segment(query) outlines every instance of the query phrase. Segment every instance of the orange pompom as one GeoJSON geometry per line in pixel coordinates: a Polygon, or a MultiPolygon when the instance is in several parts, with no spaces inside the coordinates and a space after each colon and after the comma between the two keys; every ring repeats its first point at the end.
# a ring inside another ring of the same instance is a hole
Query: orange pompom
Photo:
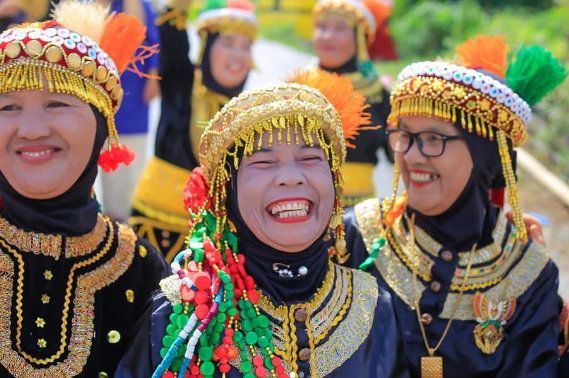
{"type": "Polygon", "coordinates": [[[504,43],[504,36],[489,36],[479,35],[458,46],[456,50],[460,61],[460,64],[473,69],[482,69],[495,74],[504,79],[508,64],[508,54],[510,51],[510,47],[504,43]]]}
{"type": "Polygon", "coordinates": [[[122,13],[113,16],[107,25],[101,39],[100,46],[109,56],[114,62],[120,74],[123,73],[132,62],[136,60],[133,57],[145,39],[146,33],[146,28],[136,17],[126,15],[122,13]]]}
{"type": "Polygon", "coordinates": [[[366,98],[359,92],[355,90],[350,79],[342,76],[319,69],[313,69],[311,70],[297,70],[290,76],[288,81],[309,86],[318,90],[330,101],[338,113],[341,120],[346,146],[354,148],[356,147],[347,140],[353,140],[358,135],[360,130],[364,130],[366,125],[371,125],[371,115],[363,111],[370,106],[366,104],[366,98]]]}

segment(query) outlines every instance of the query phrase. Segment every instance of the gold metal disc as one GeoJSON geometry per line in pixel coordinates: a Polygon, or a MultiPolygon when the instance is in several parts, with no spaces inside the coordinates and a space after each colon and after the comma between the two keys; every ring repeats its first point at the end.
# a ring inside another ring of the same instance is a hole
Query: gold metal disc
{"type": "Polygon", "coordinates": [[[67,62],[69,68],[76,71],[80,69],[81,67],[82,60],[80,56],[76,53],[72,53],[68,55],[67,62]]]}
{"type": "Polygon", "coordinates": [[[50,46],[46,51],[45,55],[47,60],[51,63],[56,63],[60,61],[62,57],[62,53],[61,49],[57,46],[50,46]]]}

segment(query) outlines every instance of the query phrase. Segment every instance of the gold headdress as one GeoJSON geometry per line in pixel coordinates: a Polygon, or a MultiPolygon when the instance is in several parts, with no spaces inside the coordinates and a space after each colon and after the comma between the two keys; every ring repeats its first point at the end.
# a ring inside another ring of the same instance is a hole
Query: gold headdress
{"type": "MultiPolygon", "coordinates": [[[[53,15],[54,21],[19,25],[0,34],[0,93],[47,88],[51,92],[72,94],[94,107],[106,117],[109,135],[109,147],[100,157],[99,164],[107,171],[116,169],[119,163],[129,164],[134,158],[134,154],[121,145],[115,125],[114,115],[120,106],[124,92],[119,78],[121,73],[129,69],[129,65],[148,56],[133,56],[145,38],[146,28],[133,16],[109,14],[109,8],[95,2],[82,2],[70,0],[64,0],[55,7],[53,15]]],[[[146,48],[145,54],[154,52],[154,48],[146,48]]]]}
{"type": "Polygon", "coordinates": [[[409,65],[399,74],[398,81],[391,93],[392,111],[388,119],[388,124],[395,128],[401,118],[407,116],[436,117],[450,123],[458,122],[463,129],[488,139],[497,141],[508,195],[519,240],[527,240],[527,235],[523,221],[507,138],[514,147],[521,146],[527,137],[526,128],[531,118],[531,108],[566,78],[568,72],[549,52],[538,46],[522,47],[509,64],[507,59],[509,48],[503,41],[503,37],[478,36],[457,47],[459,60],[458,64],[443,62],[422,62],[409,65]],[[505,78],[505,83],[491,75],[497,75],[501,79],[505,78]]]}
{"type": "MultiPolygon", "coordinates": [[[[325,72],[317,71],[297,72],[292,78],[293,83],[282,83],[244,92],[232,100],[212,119],[202,135],[200,146],[200,163],[210,190],[211,205],[218,220],[217,230],[223,230],[225,219],[226,184],[229,179],[227,164],[228,157],[233,157],[236,170],[239,168],[239,156],[247,157],[252,154],[256,148],[262,147],[256,142],[256,137],[268,133],[272,136],[276,134],[279,142],[286,139],[287,144],[304,142],[309,145],[314,144],[316,140],[325,152],[331,166],[336,190],[335,211],[331,221],[331,228],[335,231],[337,240],[337,252],[341,258],[345,253],[345,246],[342,221],[343,209],[341,201],[343,182],[340,169],[345,159],[346,138],[353,138],[361,126],[370,123],[369,115],[363,112],[366,98],[355,92],[349,79],[325,72]]],[[[269,138],[269,144],[274,139],[269,138]]]]}

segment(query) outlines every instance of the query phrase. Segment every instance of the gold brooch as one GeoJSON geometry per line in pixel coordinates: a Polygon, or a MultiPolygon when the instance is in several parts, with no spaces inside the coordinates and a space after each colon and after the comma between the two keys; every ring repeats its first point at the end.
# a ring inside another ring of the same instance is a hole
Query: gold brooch
{"type": "Polygon", "coordinates": [[[514,313],[516,308],[516,299],[512,298],[504,300],[491,300],[482,293],[477,292],[474,297],[474,311],[477,317],[478,324],[473,330],[476,344],[485,354],[493,354],[496,350],[503,338],[503,330],[504,326],[514,313]]]}

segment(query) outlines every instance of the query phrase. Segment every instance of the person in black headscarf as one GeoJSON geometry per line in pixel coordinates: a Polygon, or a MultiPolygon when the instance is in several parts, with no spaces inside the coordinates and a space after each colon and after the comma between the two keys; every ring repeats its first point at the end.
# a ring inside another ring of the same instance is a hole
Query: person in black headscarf
{"type": "MultiPolygon", "coordinates": [[[[343,168],[346,184],[344,194],[344,202],[346,206],[352,206],[359,202],[375,196],[374,184],[372,178],[372,173],[378,161],[378,151],[383,149],[382,155],[392,160],[392,152],[388,150],[384,129],[390,109],[389,102],[389,93],[372,64],[372,60],[392,60],[398,58],[386,25],[391,8],[381,0],[319,0],[313,10],[315,25],[312,39],[318,60],[316,69],[337,73],[350,79],[356,89],[366,97],[369,107],[366,111],[372,114],[370,128],[362,131],[355,140],[356,149],[348,151],[346,163],[343,168]]],[[[384,195],[389,194],[390,186],[382,184],[377,190],[384,195]]],[[[392,171],[390,163],[386,165],[388,174],[392,171]]]]}
{"type": "Polygon", "coordinates": [[[381,284],[394,294],[396,313],[401,325],[408,360],[414,377],[557,377],[559,316],[560,302],[557,295],[558,271],[544,247],[528,237],[517,195],[516,182],[512,161],[513,149],[524,141],[532,106],[565,78],[567,72],[550,53],[536,46],[521,49],[509,67],[507,62],[508,48],[501,37],[480,36],[457,47],[460,64],[441,62],[423,62],[410,65],[402,71],[392,92],[391,102],[393,110],[389,119],[388,139],[407,190],[401,198],[391,197],[384,201],[370,200],[358,205],[347,216],[347,245],[353,251],[351,264],[373,269],[381,284]],[[511,225],[502,209],[493,205],[490,199],[490,190],[499,188],[499,176],[507,190],[513,221],[511,225]],[[527,72],[540,72],[537,77],[527,72]]]}
{"type": "Polygon", "coordinates": [[[341,166],[345,158],[345,140],[341,125],[349,136],[365,120],[360,111],[366,99],[355,93],[350,81],[333,74],[309,72],[306,76],[297,76],[294,82],[327,85],[321,92],[307,85],[282,83],[244,92],[229,103],[216,115],[205,130],[200,145],[201,166],[193,171],[187,188],[185,202],[192,217],[187,249],[179,253],[171,264],[173,275],[161,282],[162,292],[156,295],[145,326],[149,331],[141,332],[137,347],[123,359],[119,371],[122,377],[148,376],[153,372],[152,378],[180,376],[248,377],[345,377],[351,374],[361,378],[409,377],[404,359],[390,295],[378,288],[375,278],[369,274],[335,264],[331,259],[343,246],[341,166]],[[326,241],[332,232],[337,242],[330,249],[326,241]],[[333,106],[345,111],[339,115],[333,106]]]}
{"type": "Polygon", "coordinates": [[[159,250],[169,262],[182,247],[188,218],[183,206],[181,193],[191,170],[199,165],[198,146],[204,125],[227,102],[242,91],[252,65],[251,46],[256,37],[257,27],[253,4],[246,0],[231,0],[222,8],[212,2],[206,4],[197,21],[197,27],[201,42],[198,65],[194,66],[188,56],[190,47],[186,30],[186,24],[189,1],[172,1],[158,19],[161,42],[160,63],[161,88],[162,92],[161,113],[155,144],[155,155],[147,165],[136,188],[132,202],[133,212],[128,222],[136,229],[138,235],[145,238],[159,250]]]}
{"type": "Polygon", "coordinates": [[[0,49],[9,52],[0,65],[0,145],[0,330],[0,377],[111,377],[135,330],[133,326],[141,316],[167,267],[161,255],[125,225],[114,223],[99,214],[99,203],[91,196],[99,161],[107,169],[132,159],[126,146],[119,145],[114,124],[114,111],[118,108],[122,89],[116,64],[123,68],[124,61],[112,60],[114,48],[126,49],[124,59],[138,47],[135,39],[129,48],[117,40],[105,39],[105,29],[101,27],[98,42],[74,31],[81,30],[86,19],[107,20],[106,26],[130,35],[144,35],[142,24],[126,23],[123,16],[109,17],[108,9],[93,3],[63,2],[55,8],[55,21],[33,24],[5,31],[0,37],[0,49]],[[108,137],[110,149],[100,153],[108,137]]]}

